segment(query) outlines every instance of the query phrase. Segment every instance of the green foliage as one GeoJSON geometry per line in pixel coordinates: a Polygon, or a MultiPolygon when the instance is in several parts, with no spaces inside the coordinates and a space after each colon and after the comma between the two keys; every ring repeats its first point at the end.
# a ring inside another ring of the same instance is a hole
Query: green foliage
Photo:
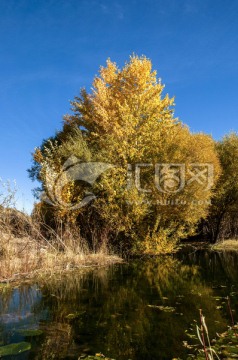
{"type": "Polygon", "coordinates": [[[222,169],[222,174],[216,186],[212,200],[212,204],[208,221],[209,229],[214,242],[220,239],[236,237],[238,236],[238,224],[237,220],[238,202],[238,134],[232,132],[230,135],[226,135],[221,141],[217,143],[216,147],[222,169]]]}
{"type": "MultiPolygon", "coordinates": [[[[209,359],[230,359],[238,357],[238,343],[237,324],[232,329],[230,328],[226,331],[220,334],[217,334],[216,338],[212,340],[212,344],[206,347],[206,351],[209,359]]],[[[194,345],[187,345],[185,346],[195,353],[187,357],[187,360],[193,360],[191,359],[201,360],[206,359],[203,346],[203,340],[201,336],[201,331],[199,327],[197,332],[197,336],[200,343],[199,347],[194,345]]]]}
{"type": "Polygon", "coordinates": [[[108,360],[116,360],[114,359],[113,359],[106,357],[103,355],[99,353],[99,354],[94,355],[96,356],[91,355],[87,356],[88,355],[82,356],[78,359],[91,360],[102,360],[100,359],[108,360]]]}
{"type": "Polygon", "coordinates": [[[0,349],[0,356],[3,356],[18,355],[22,353],[31,349],[31,344],[26,342],[23,342],[19,343],[14,343],[9,345],[1,346],[0,349]]]}
{"type": "Polygon", "coordinates": [[[39,336],[43,334],[43,331],[39,329],[20,329],[22,330],[18,330],[18,333],[23,336],[26,337],[32,337],[39,336]]]}

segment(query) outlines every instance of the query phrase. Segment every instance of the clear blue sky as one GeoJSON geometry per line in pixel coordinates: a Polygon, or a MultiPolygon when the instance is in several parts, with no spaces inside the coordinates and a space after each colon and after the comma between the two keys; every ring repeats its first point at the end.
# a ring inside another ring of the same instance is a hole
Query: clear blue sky
{"type": "Polygon", "coordinates": [[[132,52],[149,57],[166,87],[164,91],[176,97],[176,115],[194,131],[203,131],[213,135],[216,140],[231,130],[237,130],[238,106],[238,0],[131,0],[125,1],[103,0],[99,1],[85,0],[0,0],[0,152],[1,156],[0,175],[3,179],[16,179],[20,191],[19,204],[29,210],[33,202],[31,191],[37,184],[31,182],[26,171],[31,165],[31,153],[35,147],[61,127],[62,116],[70,111],[70,102],[83,86],[89,87],[100,65],[104,65],[108,57],[122,66],[132,52]]]}

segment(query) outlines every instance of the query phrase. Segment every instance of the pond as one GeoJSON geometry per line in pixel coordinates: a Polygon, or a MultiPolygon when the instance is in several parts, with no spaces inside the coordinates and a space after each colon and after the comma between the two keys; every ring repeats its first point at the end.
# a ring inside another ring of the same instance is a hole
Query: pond
{"type": "Polygon", "coordinates": [[[127,263],[114,265],[107,268],[101,268],[51,277],[39,283],[23,285],[10,291],[6,289],[0,292],[0,349],[6,349],[6,345],[19,343],[23,351],[18,355],[8,355],[5,359],[77,359],[90,354],[101,353],[116,360],[151,360],[181,358],[185,360],[189,351],[183,345],[183,341],[190,341],[188,334],[195,334],[194,325],[199,319],[199,308],[203,311],[212,338],[218,332],[224,331],[231,321],[225,297],[229,295],[235,321],[238,321],[238,254],[233,252],[222,253],[195,249],[191,247],[172,256],[131,260],[127,263]]]}

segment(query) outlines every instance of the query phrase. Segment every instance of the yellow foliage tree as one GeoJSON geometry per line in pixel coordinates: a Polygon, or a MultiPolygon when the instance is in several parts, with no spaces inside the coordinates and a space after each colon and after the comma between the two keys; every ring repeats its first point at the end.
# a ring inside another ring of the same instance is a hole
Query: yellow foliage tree
{"type": "MultiPolygon", "coordinates": [[[[74,115],[65,117],[65,127],[70,128],[78,127],[83,132],[79,142],[85,142],[94,162],[113,164],[113,168],[103,173],[92,189],[97,199],[90,205],[76,214],[82,230],[86,214],[92,214],[90,222],[98,229],[97,236],[102,233],[104,239],[121,248],[127,246],[138,252],[156,253],[172,251],[179,238],[193,234],[199,220],[207,215],[213,185],[219,175],[219,163],[215,150],[214,142],[211,137],[203,134],[194,134],[174,116],[174,99],[162,94],[164,87],[152,67],[151,61],[145,57],[132,56],[123,68],[119,69],[116,64],[108,60],[106,67],[100,67],[99,75],[94,78],[92,93],[88,93],[83,89],[80,96],[72,102],[74,115]]],[[[56,158],[62,163],[62,153],[56,150],[56,158]]],[[[62,141],[65,147],[68,140],[62,141]]]]}

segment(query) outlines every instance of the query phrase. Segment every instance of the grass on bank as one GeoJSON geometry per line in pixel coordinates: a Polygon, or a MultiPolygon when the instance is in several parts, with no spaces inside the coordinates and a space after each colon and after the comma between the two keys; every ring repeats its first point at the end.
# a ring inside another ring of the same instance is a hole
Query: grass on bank
{"type": "Polygon", "coordinates": [[[72,248],[68,247],[63,250],[58,250],[48,244],[44,245],[43,241],[38,241],[29,237],[19,238],[0,233],[0,282],[8,282],[17,281],[23,278],[29,278],[38,274],[49,273],[51,274],[62,271],[67,271],[86,267],[103,266],[122,261],[120,257],[110,254],[104,247],[95,253],[83,250],[79,251],[74,251],[72,248]]]}
{"type": "Polygon", "coordinates": [[[227,239],[229,240],[224,240],[219,242],[216,244],[212,245],[212,249],[214,250],[221,251],[238,251],[238,239],[227,239]]]}
{"type": "Polygon", "coordinates": [[[53,273],[75,269],[94,266],[103,266],[122,261],[120,257],[113,255],[105,244],[97,244],[97,239],[95,239],[95,245],[92,252],[89,248],[87,241],[80,236],[79,230],[65,226],[61,223],[55,228],[50,228],[40,214],[36,213],[34,217],[28,215],[16,209],[17,188],[15,183],[5,182],[5,184],[0,177],[0,284],[19,280],[37,275],[41,275],[47,273],[53,273]]]}
{"type": "Polygon", "coordinates": [[[62,230],[62,226],[55,230],[50,228],[40,219],[35,220],[31,217],[23,213],[11,208],[0,208],[0,283],[7,282],[17,281],[23,278],[27,278],[45,273],[53,273],[87,267],[99,266],[103,266],[122,261],[120,257],[113,255],[105,244],[97,245],[94,251],[90,250],[87,243],[78,233],[72,229],[68,229],[62,230]],[[43,229],[47,230],[47,235],[41,230],[43,229]]]}

